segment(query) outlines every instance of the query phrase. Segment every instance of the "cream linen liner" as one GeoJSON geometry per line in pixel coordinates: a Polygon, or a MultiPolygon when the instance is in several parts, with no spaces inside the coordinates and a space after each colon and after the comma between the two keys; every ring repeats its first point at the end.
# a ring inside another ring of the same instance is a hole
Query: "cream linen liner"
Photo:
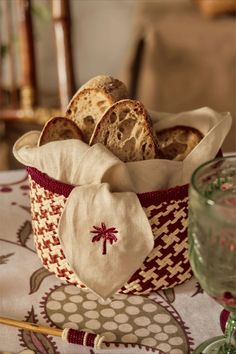
{"type": "Polygon", "coordinates": [[[68,262],[78,278],[89,288],[104,299],[110,296],[123,286],[123,285],[140,266],[153,247],[153,237],[150,225],[135,193],[149,192],[187,183],[194,169],[200,164],[215,157],[230,129],[232,119],[229,113],[218,113],[208,108],[202,108],[197,110],[175,114],[166,114],[151,112],[154,125],[154,129],[162,129],[176,125],[185,125],[195,127],[203,133],[204,137],[198,145],[183,162],[164,160],[150,160],[135,162],[123,163],[110,152],[102,144],[97,144],[91,147],[78,140],[69,140],[53,142],[37,148],[39,132],[31,132],[24,135],[16,142],[13,148],[13,152],[16,159],[25,165],[34,167],[53,178],[76,186],[68,198],[59,223],[59,236],[68,262]]]}

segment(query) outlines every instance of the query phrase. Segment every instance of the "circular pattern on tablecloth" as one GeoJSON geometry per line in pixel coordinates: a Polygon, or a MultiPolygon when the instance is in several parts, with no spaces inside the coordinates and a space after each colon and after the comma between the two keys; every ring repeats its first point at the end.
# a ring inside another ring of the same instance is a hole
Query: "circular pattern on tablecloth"
{"type": "Polygon", "coordinates": [[[78,304],[82,302],[83,301],[83,297],[79,295],[72,295],[74,296],[70,296],[69,299],[71,302],[78,304]]]}
{"type": "Polygon", "coordinates": [[[61,303],[57,301],[53,300],[52,300],[48,302],[47,307],[52,310],[57,310],[61,309],[61,303]]]}
{"type": "Polygon", "coordinates": [[[120,309],[124,307],[124,302],[122,301],[117,301],[119,300],[111,302],[111,307],[115,309],[120,309]]]}
{"type": "Polygon", "coordinates": [[[77,312],[78,308],[77,305],[71,302],[67,302],[69,303],[65,303],[63,306],[63,310],[67,313],[73,313],[77,312]]]}
{"type": "Polygon", "coordinates": [[[83,322],[84,318],[84,317],[79,314],[79,313],[75,313],[71,315],[67,318],[72,322],[77,323],[78,323],[78,324],[82,322],[83,322]]]}
{"type": "Polygon", "coordinates": [[[62,285],[57,287],[44,297],[42,304],[44,317],[52,324],[61,327],[71,327],[77,329],[85,329],[94,333],[98,333],[105,336],[106,341],[122,343],[134,343],[159,349],[166,353],[173,354],[184,354],[189,352],[189,345],[188,338],[181,319],[177,320],[178,316],[174,311],[174,308],[169,309],[167,305],[165,307],[162,300],[160,303],[152,298],[121,294],[116,294],[112,298],[105,301],[99,298],[94,294],[70,285],[62,285]]]}
{"type": "Polygon", "coordinates": [[[107,330],[112,330],[112,331],[117,329],[118,326],[119,325],[112,321],[108,321],[104,323],[103,324],[103,328],[107,330]]]}
{"type": "Polygon", "coordinates": [[[125,310],[127,314],[128,313],[130,315],[136,315],[140,313],[140,309],[138,307],[132,306],[126,306],[125,310]]]}
{"type": "Polygon", "coordinates": [[[66,295],[63,291],[58,290],[54,291],[51,295],[51,298],[55,300],[58,300],[58,302],[61,302],[66,299],[66,295]]]}
{"type": "Polygon", "coordinates": [[[87,311],[87,313],[86,311],[84,315],[88,318],[91,319],[98,319],[99,317],[99,313],[96,311],[87,311]]]}
{"type": "Polygon", "coordinates": [[[94,319],[90,320],[85,323],[85,328],[86,328],[94,330],[98,330],[101,326],[100,322],[98,320],[94,319]]]}

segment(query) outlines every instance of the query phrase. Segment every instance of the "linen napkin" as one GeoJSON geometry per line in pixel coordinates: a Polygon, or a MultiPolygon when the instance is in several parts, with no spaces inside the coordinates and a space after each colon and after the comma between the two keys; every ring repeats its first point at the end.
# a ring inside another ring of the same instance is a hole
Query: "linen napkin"
{"type": "Polygon", "coordinates": [[[132,185],[127,166],[116,157],[101,144],[97,144],[91,147],[78,140],[70,140],[51,143],[38,147],[37,142],[40,133],[32,132],[25,135],[16,142],[13,149],[13,153],[18,160],[26,165],[34,167],[54,178],[75,185],[67,200],[59,222],[58,234],[67,260],[77,277],[92,291],[104,299],[110,296],[124,285],[135,271],[141,266],[144,260],[153,248],[154,242],[151,227],[132,185]]]}
{"type": "Polygon", "coordinates": [[[119,192],[111,193],[108,183],[101,183],[81,186],[74,189],[66,202],[66,206],[61,217],[59,227],[59,233],[66,256],[69,261],[70,265],[80,280],[89,288],[104,299],[113,294],[122,287],[125,283],[140,266],[153,247],[153,237],[150,225],[137,199],[137,196],[132,192],[119,192]]]}

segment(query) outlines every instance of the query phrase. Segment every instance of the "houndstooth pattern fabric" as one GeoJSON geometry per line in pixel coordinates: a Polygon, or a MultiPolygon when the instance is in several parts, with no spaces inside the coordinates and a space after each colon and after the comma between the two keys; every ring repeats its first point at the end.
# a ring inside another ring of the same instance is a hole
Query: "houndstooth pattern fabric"
{"type": "Polygon", "coordinates": [[[164,289],[172,287],[185,281],[192,276],[188,260],[187,229],[188,203],[188,197],[182,200],[163,202],[158,205],[152,205],[144,209],[151,225],[154,237],[154,249],[144,262],[141,268],[135,272],[128,283],[122,289],[124,293],[147,294],[153,290],[164,289]]]}
{"type": "MultiPolygon", "coordinates": [[[[188,260],[187,239],[187,231],[188,197],[182,199],[159,202],[157,198],[153,198],[152,203],[148,206],[143,207],[151,225],[154,237],[154,249],[145,260],[141,268],[137,270],[126,284],[122,288],[119,292],[138,294],[147,294],[154,290],[170,288],[185,281],[190,278],[192,274],[188,260]]],[[[65,257],[58,234],[58,226],[60,217],[66,201],[66,197],[60,193],[55,193],[55,190],[51,191],[35,181],[29,173],[30,192],[31,200],[32,224],[34,236],[35,246],[42,263],[49,271],[53,273],[62,280],[75,285],[81,288],[85,287],[78,278],[70,267],[65,257]]]]}
{"type": "Polygon", "coordinates": [[[67,199],[63,196],[49,191],[45,189],[38,184],[29,176],[30,188],[31,205],[32,223],[32,227],[34,235],[34,241],[37,252],[40,259],[45,268],[56,275],[59,278],[65,281],[76,285],[80,287],[84,287],[76,276],[66,260],[64,253],[61,246],[59,238],[57,234],[57,228],[61,214],[67,199]]]}

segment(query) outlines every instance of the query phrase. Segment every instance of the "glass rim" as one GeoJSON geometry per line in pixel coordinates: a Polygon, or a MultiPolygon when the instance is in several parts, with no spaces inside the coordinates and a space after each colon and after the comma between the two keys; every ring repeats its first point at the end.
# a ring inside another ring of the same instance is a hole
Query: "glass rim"
{"type": "Polygon", "coordinates": [[[210,165],[215,162],[229,160],[233,158],[236,160],[236,154],[234,155],[229,155],[212,159],[205,162],[198,166],[194,171],[191,177],[190,182],[190,187],[192,187],[198,194],[199,195],[206,200],[209,204],[214,205],[218,205],[225,208],[230,209],[236,208],[234,207],[236,206],[227,205],[219,203],[210,198],[205,196],[203,192],[196,186],[195,182],[196,176],[200,170],[201,170],[206,166],[210,165]]]}

